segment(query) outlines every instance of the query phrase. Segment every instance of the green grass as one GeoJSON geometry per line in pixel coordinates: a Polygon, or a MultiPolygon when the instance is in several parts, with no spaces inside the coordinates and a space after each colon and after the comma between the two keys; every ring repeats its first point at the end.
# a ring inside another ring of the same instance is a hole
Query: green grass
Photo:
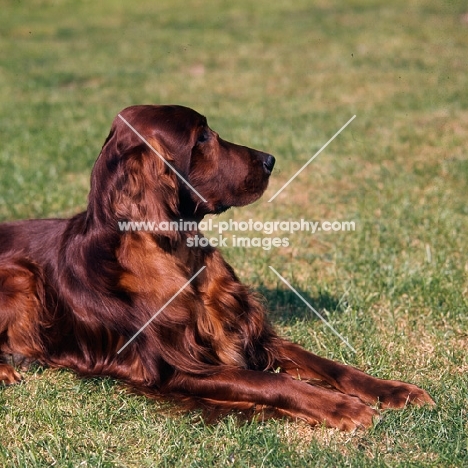
{"type": "Polygon", "coordinates": [[[467,5],[463,2],[353,0],[349,2],[296,0],[216,2],[207,0],[113,1],[4,0],[0,32],[0,220],[70,215],[86,207],[89,173],[116,113],[126,106],[139,103],[179,103],[200,110],[223,137],[276,154],[278,162],[266,197],[252,206],[229,211],[222,218],[269,220],[355,220],[356,232],[289,234],[290,247],[270,250],[230,248],[224,252],[243,280],[264,294],[279,332],[324,356],[357,366],[379,377],[409,380],[426,388],[438,402],[437,408],[387,412],[382,422],[370,431],[347,434],[290,421],[239,423],[231,416],[212,426],[205,425],[197,412],[179,414],[174,408],[127,393],[118,383],[107,379],[82,381],[67,371],[30,369],[21,385],[0,389],[0,466],[195,466],[284,467],[465,466],[468,459],[468,311],[468,207],[468,134],[467,5]],[[339,341],[267,268],[272,264],[354,345],[356,354],[339,341]],[[273,203],[266,202],[354,113],[358,117],[273,203]]]}

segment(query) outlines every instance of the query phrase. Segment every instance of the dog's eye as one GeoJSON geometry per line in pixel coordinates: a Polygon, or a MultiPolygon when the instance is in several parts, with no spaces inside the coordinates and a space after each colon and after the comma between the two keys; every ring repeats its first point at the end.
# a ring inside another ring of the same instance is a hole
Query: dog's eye
{"type": "Polygon", "coordinates": [[[197,143],[202,143],[206,142],[209,138],[209,135],[207,131],[205,130],[199,134],[197,139],[197,143]]]}

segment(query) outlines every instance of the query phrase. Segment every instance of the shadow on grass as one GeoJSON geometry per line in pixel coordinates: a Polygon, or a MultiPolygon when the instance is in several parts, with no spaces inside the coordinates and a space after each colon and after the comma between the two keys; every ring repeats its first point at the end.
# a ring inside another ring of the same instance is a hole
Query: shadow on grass
{"type": "MultiPolygon", "coordinates": [[[[280,322],[286,325],[291,325],[300,320],[319,320],[316,314],[291,290],[273,289],[269,289],[261,285],[255,290],[265,299],[269,317],[272,322],[280,322]]],[[[306,302],[312,306],[316,311],[326,318],[326,315],[340,313],[343,311],[344,304],[336,297],[326,291],[320,292],[317,296],[312,296],[304,290],[297,289],[298,292],[306,302]]]]}

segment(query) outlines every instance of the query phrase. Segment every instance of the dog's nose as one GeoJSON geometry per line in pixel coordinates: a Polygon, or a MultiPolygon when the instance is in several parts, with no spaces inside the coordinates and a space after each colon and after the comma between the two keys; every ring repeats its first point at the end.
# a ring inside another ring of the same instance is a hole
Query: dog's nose
{"type": "Polygon", "coordinates": [[[275,162],[275,158],[271,155],[267,154],[265,159],[263,163],[263,165],[265,169],[268,173],[271,173],[273,169],[275,162]]]}

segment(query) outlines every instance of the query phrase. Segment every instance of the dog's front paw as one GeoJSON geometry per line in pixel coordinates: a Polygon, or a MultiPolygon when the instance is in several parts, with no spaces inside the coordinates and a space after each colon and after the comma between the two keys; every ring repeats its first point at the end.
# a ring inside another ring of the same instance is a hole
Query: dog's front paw
{"type": "Polygon", "coordinates": [[[412,384],[398,381],[383,381],[384,382],[380,387],[377,397],[382,409],[399,409],[404,407],[409,404],[413,404],[417,406],[422,406],[427,405],[433,407],[436,405],[434,401],[426,391],[412,384]]]}
{"type": "Polygon", "coordinates": [[[371,427],[380,420],[380,415],[375,409],[363,403],[358,398],[342,395],[341,395],[341,400],[336,406],[335,410],[325,418],[325,423],[327,426],[337,428],[343,431],[352,431],[358,429],[366,429],[371,427]]]}

